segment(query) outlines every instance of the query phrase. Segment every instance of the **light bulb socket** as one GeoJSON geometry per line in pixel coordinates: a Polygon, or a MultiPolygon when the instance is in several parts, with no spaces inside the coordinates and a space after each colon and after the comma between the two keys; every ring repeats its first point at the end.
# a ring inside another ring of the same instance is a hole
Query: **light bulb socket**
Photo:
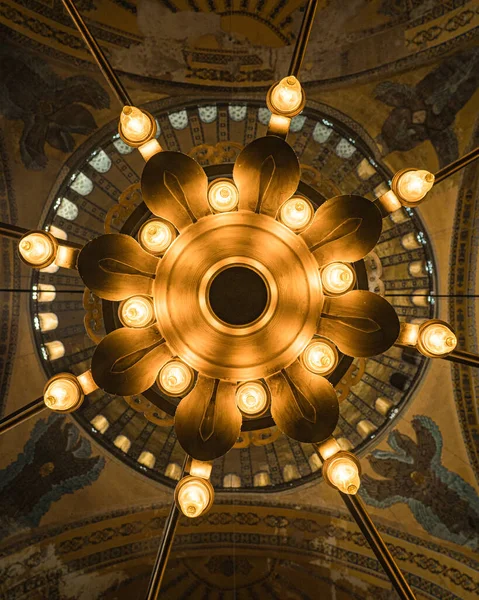
{"type": "Polygon", "coordinates": [[[426,329],[432,326],[436,325],[440,325],[444,326],[450,330],[452,335],[456,338],[455,333],[451,326],[446,322],[441,320],[433,319],[432,320],[428,320],[421,324],[418,331],[417,336],[416,348],[420,353],[429,358],[442,358],[451,354],[455,350],[456,346],[453,347],[449,350],[443,353],[431,353],[427,348],[423,341],[423,335],[426,329]]]}
{"type": "Polygon", "coordinates": [[[156,381],[157,384],[162,393],[169,397],[176,398],[182,398],[189,394],[194,387],[196,383],[195,371],[188,365],[185,362],[178,358],[174,358],[164,364],[161,368],[158,374],[156,381]],[[179,392],[177,393],[167,389],[162,383],[161,380],[165,370],[178,363],[187,371],[190,380],[187,386],[179,392]]]}
{"type": "Polygon", "coordinates": [[[154,307],[154,303],[152,297],[145,294],[137,294],[139,295],[132,296],[120,302],[118,309],[118,317],[123,326],[135,329],[142,329],[151,326],[156,320],[155,312],[154,307]],[[127,318],[124,314],[124,307],[128,305],[132,300],[138,300],[146,305],[150,310],[150,315],[148,320],[144,323],[140,325],[129,322],[127,318]]]}
{"type": "Polygon", "coordinates": [[[57,374],[48,380],[44,388],[43,393],[44,399],[50,385],[58,380],[66,380],[71,383],[77,388],[79,396],[77,402],[72,406],[67,409],[56,409],[51,407],[45,403],[48,408],[53,412],[60,414],[65,414],[73,412],[77,410],[82,404],[84,400],[84,393],[79,381],[77,377],[71,373],[67,372],[57,374]]]}
{"type": "Polygon", "coordinates": [[[266,101],[267,108],[274,114],[277,114],[282,116],[291,118],[299,114],[304,108],[306,101],[306,96],[303,88],[301,85],[301,94],[302,96],[300,104],[294,109],[289,111],[279,110],[277,109],[272,101],[272,95],[275,88],[283,81],[281,80],[274,83],[267,92],[266,101]]]}
{"type": "Polygon", "coordinates": [[[155,217],[150,219],[141,225],[137,237],[139,242],[143,249],[152,254],[156,256],[162,256],[168,249],[176,238],[178,234],[175,228],[172,223],[160,217],[155,217]],[[171,234],[171,241],[166,248],[156,251],[155,251],[145,243],[143,238],[143,234],[147,228],[157,222],[161,222],[163,224],[167,227],[171,234]]]}
{"type": "MultiPolygon", "coordinates": [[[[327,484],[337,490],[337,487],[328,476],[328,472],[330,467],[334,461],[341,458],[345,458],[349,460],[355,464],[358,470],[358,476],[361,477],[362,471],[360,462],[356,456],[350,452],[344,451],[339,451],[332,455],[323,462],[322,471],[323,477],[327,484]]],[[[356,493],[357,489],[356,491],[350,493],[356,493]]]]}
{"type": "Polygon", "coordinates": [[[341,296],[347,293],[355,288],[357,281],[357,275],[354,266],[350,263],[335,261],[326,265],[320,269],[320,275],[322,283],[323,291],[326,296],[332,297],[336,297],[341,296]],[[351,274],[352,278],[345,289],[340,291],[335,292],[332,287],[328,287],[326,275],[329,269],[335,265],[345,266],[349,273],[351,274]]]}
{"type": "Polygon", "coordinates": [[[58,240],[50,232],[43,230],[31,230],[20,238],[18,245],[18,253],[22,262],[32,268],[38,269],[42,269],[48,267],[54,263],[58,251],[59,245],[58,240]],[[33,265],[24,257],[20,251],[20,246],[25,239],[32,234],[38,234],[44,236],[48,238],[52,245],[52,251],[50,255],[41,263],[33,265]]]}
{"type": "Polygon", "coordinates": [[[308,371],[320,376],[326,377],[334,372],[339,362],[339,353],[337,348],[335,344],[328,338],[320,336],[315,336],[301,354],[299,359],[303,367],[308,371]],[[314,344],[319,342],[327,345],[331,350],[334,356],[334,358],[331,363],[331,366],[326,370],[320,372],[317,372],[310,367],[307,362],[308,349],[314,344]]]}
{"type": "Polygon", "coordinates": [[[207,505],[204,509],[200,514],[192,516],[188,518],[196,518],[205,515],[211,508],[214,502],[215,494],[213,486],[209,480],[202,477],[187,475],[180,480],[176,486],[174,496],[175,504],[182,514],[184,514],[182,510],[181,506],[179,502],[179,496],[180,492],[184,486],[190,483],[199,483],[207,488],[209,493],[209,497],[207,505]]]}
{"type": "Polygon", "coordinates": [[[221,177],[212,180],[209,184],[207,196],[209,204],[214,213],[218,213],[221,214],[227,212],[238,211],[239,196],[239,192],[232,178],[221,177]],[[215,202],[212,196],[216,190],[222,186],[222,185],[231,190],[234,197],[230,207],[224,208],[214,204],[215,202]]]}
{"type": "Polygon", "coordinates": [[[252,380],[239,383],[235,393],[236,400],[238,408],[240,411],[243,418],[248,420],[257,418],[262,417],[270,410],[271,402],[271,394],[269,389],[265,382],[261,380],[252,380]],[[257,412],[253,413],[249,413],[242,410],[240,405],[238,403],[238,398],[242,390],[250,384],[255,384],[261,387],[264,391],[266,398],[265,404],[263,408],[257,412]]]}
{"type": "Polygon", "coordinates": [[[400,194],[399,189],[399,181],[402,176],[406,173],[420,170],[416,168],[407,168],[399,171],[394,174],[391,184],[391,189],[401,204],[401,205],[412,208],[415,208],[425,200],[427,196],[427,192],[424,197],[416,201],[410,201],[405,198],[400,194]]]}
{"type": "Polygon", "coordinates": [[[150,122],[150,130],[145,137],[138,141],[133,141],[128,138],[124,133],[122,127],[121,118],[119,119],[118,130],[119,135],[123,142],[129,146],[134,148],[138,148],[156,137],[157,129],[157,124],[155,118],[147,111],[143,109],[139,109],[143,114],[147,116],[150,122]]]}

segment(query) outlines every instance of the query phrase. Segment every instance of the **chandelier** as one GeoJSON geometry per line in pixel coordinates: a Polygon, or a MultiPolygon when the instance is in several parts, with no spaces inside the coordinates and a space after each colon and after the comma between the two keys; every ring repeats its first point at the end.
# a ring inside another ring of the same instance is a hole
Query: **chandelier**
{"type": "Polygon", "coordinates": [[[148,112],[134,105],[71,1],[62,0],[122,106],[118,132],[123,142],[137,149],[145,160],[141,181],[142,205],[129,219],[129,233],[101,235],[83,246],[60,239],[45,230],[27,231],[12,225],[0,224],[0,234],[17,239],[20,258],[29,266],[40,270],[52,265],[77,270],[85,286],[110,308],[106,334],[93,353],[90,369],[79,375],[59,372],[46,383],[43,397],[0,421],[1,433],[46,408],[61,414],[77,410],[86,395],[100,389],[119,396],[144,395],[161,409],[160,393],[176,401],[175,432],[186,456],[146,597],[157,598],[180,513],[195,519],[210,509],[215,497],[210,477],[213,461],[230,451],[243,430],[261,430],[268,418],[282,433],[300,442],[313,444],[321,460],[324,479],[340,494],[402,599],[415,596],[371,521],[359,496],[361,467],[353,453],[343,450],[333,436],[339,417],[338,397],[331,381],[337,381],[343,357],[374,357],[394,345],[419,351],[422,355],[478,366],[478,357],[457,349],[457,339],[449,324],[432,318],[421,323],[401,323],[389,301],[367,289],[357,273],[365,256],[374,248],[381,234],[383,217],[403,207],[416,208],[436,184],[479,157],[478,148],[435,174],[414,167],[397,172],[389,190],[373,202],[358,195],[340,195],[317,204],[315,190],[300,179],[300,164],[287,139],[291,119],[303,110],[307,98],[298,78],[318,2],[308,0],[288,75],[271,86],[266,99],[271,115],[266,136],[254,140],[240,152],[234,164],[202,168],[194,159],[182,153],[163,150],[156,138],[156,121],[148,112]]]}

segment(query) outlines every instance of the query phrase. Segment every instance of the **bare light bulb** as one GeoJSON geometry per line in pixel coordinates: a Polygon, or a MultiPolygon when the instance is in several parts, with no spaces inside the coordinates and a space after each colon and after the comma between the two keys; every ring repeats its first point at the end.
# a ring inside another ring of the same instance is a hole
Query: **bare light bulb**
{"type": "Polygon", "coordinates": [[[47,407],[54,411],[59,413],[70,412],[79,407],[83,400],[83,393],[80,386],[73,375],[65,374],[62,376],[56,376],[48,382],[44,391],[44,402],[47,407]]]}
{"type": "Polygon", "coordinates": [[[331,295],[341,295],[352,289],[355,283],[355,273],[353,269],[349,264],[340,262],[334,262],[327,265],[321,270],[321,279],[323,286],[325,292],[331,295]]]}
{"type": "Polygon", "coordinates": [[[132,106],[124,106],[120,118],[121,132],[126,141],[131,142],[135,144],[147,141],[151,134],[152,130],[152,123],[149,117],[141,110],[132,106]]]}
{"type": "Polygon", "coordinates": [[[324,340],[314,340],[304,350],[301,358],[304,365],[308,370],[316,374],[326,375],[332,372],[336,367],[338,360],[338,354],[336,349],[331,342],[324,340]]]}
{"type": "Polygon", "coordinates": [[[457,344],[457,339],[452,330],[447,325],[440,323],[431,323],[431,324],[424,326],[419,333],[419,349],[423,348],[428,353],[433,356],[442,356],[448,354],[454,350],[457,344]]]}
{"type": "Polygon", "coordinates": [[[360,479],[358,466],[353,459],[344,454],[335,458],[333,457],[327,466],[327,476],[330,482],[342,492],[348,494],[353,495],[358,492],[360,485],[360,479]]]}
{"type": "Polygon", "coordinates": [[[227,212],[232,211],[237,207],[239,200],[239,195],[238,190],[234,184],[234,183],[226,179],[221,179],[213,182],[210,186],[208,192],[208,199],[209,203],[215,212],[227,212]]]}
{"type": "Polygon", "coordinates": [[[25,235],[19,242],[19,251],[21,256],[26,263],[33,267],[46,267],[54,261],[55,255],[55,245],[50,237],[47,233],[36,232],[25,235]]]}
{"type": "Polygon", "coordinates": [[[170,396],[180,396],[190,389],[194,377],[192,369],[187,365],[181,361],[176,359],[165,364],[160,371],[157,380],[159,386],[170,396]]]}
{"type": "Polygon", "coordinates": [[[281,114],[293,112],[300,107],[303,99],[303,96],[300,82],[295,76],[289,76],[282,79],[272,90],[270,99],[272,107],[274,108],[277,113],[281,114]]]}
{"type": "Polygon", "coordinates": [[[134,328],[141,328],[149,326],[154,322],[155,318],[154,308],[152,299],[149,296],[137,295],[124,300],[119,306],[118,313],[120,320],[124,326],[134,328]]]}
{"type": "Polygon", "coordinates": [[[197,477],[192,477],[180,482],[177,497],[177,502],[183,514],[188,517],[192,518],[196,518],[203,514],[207,508],[211,505],[212,499],[212,494],[211,487],[204,479],[197,477]]]}
{"type": "Polygon", "coordinates": [[[144,224],[140,230],[139,235],[139,239],[140,243],[144,249],[154,254],[163,254],[171,244],[175,237],[174,228],[164,221],[157,219],[151,219],[144,224]]]}
{"type": "Polygon", "coordinates": [[[267,391],[262,383],[256,381],[252,381],[241,384],[237,389],[236,394],[236,403],[241,412],[249,416],[255,416],[264,412],[268,405],[268,395],[267,391]]]}
{"type": "Polygon", "coordinates": [[[298,196],[294,196],[288,200],[281,206],[279,216],[282,223],[294,231],[298,231],[303,229],[309,225],[313,217],[313,209],[310,203],[306,200],[298,196]]]}
{"type": "Polygon", "coordinates": [[[428,191],[433,187],[435,178],[433,174],[425,170],[413,170],[402,173],[399,177],[396,186],[399,196],[409,202],[418,202],[424,198],[428,191]]]}

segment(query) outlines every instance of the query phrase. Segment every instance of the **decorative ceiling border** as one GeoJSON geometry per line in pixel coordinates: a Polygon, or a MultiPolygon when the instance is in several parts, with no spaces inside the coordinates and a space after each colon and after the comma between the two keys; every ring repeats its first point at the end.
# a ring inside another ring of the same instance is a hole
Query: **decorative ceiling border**
{"type": "MultiPolygon", "coordinates": [[[[279,506],[222,504],[216,506],[210,513],[194,521],[190,520],[180,525],[172,553],[202,553],[206,547],[210,553],[220,553],[233,546],[238,550],[292,558],[292,554],[303,560],[321,560],[343,565],[385,581],[385,576],[378,562],[372,557],[364,539],[350,519],[337,512],[324,509],[309,509],[303,512],[279,506]]],[[[2,556],[12,555],[34,545],[37,553],[54,543],[56,556],[67,566],[69,572],[80,570],[93,572],[104,566],[110,566],[155,553],[157,549],[157,537],[161,534],[168,508],[154,506],[142,509],[138,507],[95,516],[65,525],[43,528],[32,536],[22,534],[12,543],[4,545],[2,556]]],[[[477,562],[467,556],[413,535],[386,527],[378,526],[394,556],[406,573],[411,584],[431,598],[462,600],[475,597],[479,589],[477,574],[477,562]]]]}
{"type": "MultiPolygon", "coordinates": [[[[479,170],[474,162],[463,171],[458,197],[451,244],[449,283],[449,294],[473,294],[475,290],[479,244],[479,170]]],[[[479,382],[476,370],[465,365],[453,364],[452,371],[454,394],[458,417],[462,431],[463,440],[477,481],[479,482],[479,419],[477,401],[479,382]]],[[[476,298],[452,297],[449,305],[450,321],[457,335],[460,347],[470,352],[478,352],[477,339],[476,316],[477,302],[476,298]]],[[[471,137],[470,150],[479,144],[479,120],[471,137]]]]}

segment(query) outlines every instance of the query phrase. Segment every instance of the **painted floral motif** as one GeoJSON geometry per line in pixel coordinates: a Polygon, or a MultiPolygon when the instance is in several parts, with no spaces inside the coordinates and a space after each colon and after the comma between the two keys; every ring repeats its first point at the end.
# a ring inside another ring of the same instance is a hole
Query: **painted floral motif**
{"type": "Polygon", "coordinates": [[[95,119],[85,105],[98,109],[109,108],[109,97],[99,83],[87,76],[74,76],[63,79],[38,59],[19,52],[5,44],[0,48],[0,111],[8,120],[22,120],[24,125],[20,141],[20,155],[25,166],[30,169],[44,169],[48,161],[45,151],[46,144],[65,153],[71,153],[75,147],[75,140],[73,134],[89,135],[97,129],[95,119]]]}
{"type": "Polygon", "coordinates": [[[441,166],[449,163],[458,158],[458,143],[454,128],[456,115],[470,99],[479,86],[479,48],[473,48],[459,52],[443,61],[438,67],[429,73],[414,87],[397,82],[383,81],[375,89],[376,98],[393,108],[383,125],[380,140],[386,152],[410,150],[426,140],[430,140],[436,150],[441,166]]]}
{"type": "Polygon", "coordinates": [[[92,451],[90,441],[81,437],[77,428],[62,417],[52,414],[48,420],[41,420],[36,423],[30,438],[23,451],[14,462],[0,472],[0,512],[2,516],[0,523],[0,535],[6,535],[22,528],[38,526],[42,517],[47,513],[52,503],[57,501],[66,494],[70,494],[91,484],[98,478],[105,464],[104,457],[91,457],[92,451]]]}
{"type": "Polygon", "coordinates": [[[369,460],[374,471],[385,479],[376,479],[367,475],[362,476],[362,497],[371,505],[380,508],[386,508],[398,503],[406,503],[421,526],[431,535],[475,549],[479,548],[479,498],[474,489],[457,474],[440,464],[443,445],[442,435],[436,423],[427,416],[415,416],[411,422],[416,434],[416,441],[396,430],[389,435],[388,442],[393,451],[374,450],[369,460]]]}

